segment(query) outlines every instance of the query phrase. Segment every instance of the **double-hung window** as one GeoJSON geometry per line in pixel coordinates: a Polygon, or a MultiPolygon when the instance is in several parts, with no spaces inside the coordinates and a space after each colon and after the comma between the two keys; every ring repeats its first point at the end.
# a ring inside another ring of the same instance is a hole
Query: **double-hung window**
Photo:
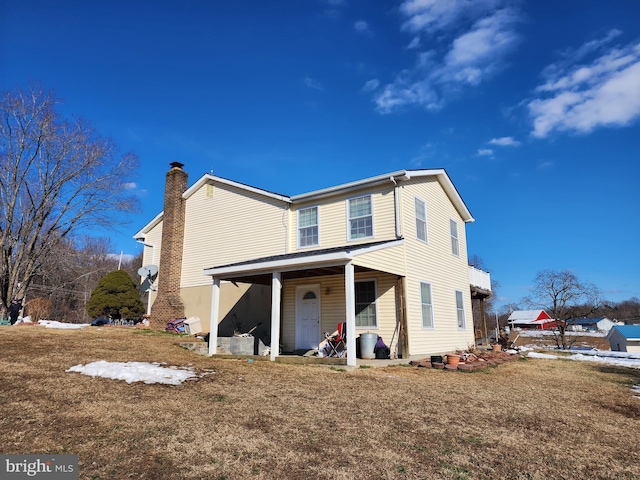
{"type": "Polygon", "coordinates": [[[371,194],[359,197],[353,198],[347,200],[348,230],[348,239],[353,240],[373,237],[373,218],[372,199],[371,194]]]}
{"type": "Polygon", "coordinates": [[[431,284],[426,282],[421,282],[420,285],[421,290],[420,292],[421,296],[422,318],[422,324],[423,328],[434,328],[433,309],[433,305],[431,284]]]}
{"type": "Polygon", "coordinates": [[[459,244],[458,229],[458,225],[456,221],[450,218],[450,222],[451,242],[452,254],[459,257],[459,244]]]}
{"type": "Polygon", "coordinates": [[[426,202],[416,197],[415,200],[415,208],[416,226],[417,238],[422,241],[427,242],[427,217],[426,202]]]}
{"type": "Polygon", "coordinates": [[[314,206],[298,210],[298,245],[300,248],[313,246],[317,246],[319,242],[318,235],[318,207],[314,206]]]}
{"type": "Polygon", "coordinates": [[[354,283],[355,291],[355,318],[356,327],[377,327],[376,296],[376,283],[373,279],[366,281],[359,281],[354,283]]]}
{"type": "Polygon", "coordinates": [[[455,291],[457,317],[458,329],[465,329],[466,325],[465,324],[465,314],[464,310],[463,291],[455,291]]]}

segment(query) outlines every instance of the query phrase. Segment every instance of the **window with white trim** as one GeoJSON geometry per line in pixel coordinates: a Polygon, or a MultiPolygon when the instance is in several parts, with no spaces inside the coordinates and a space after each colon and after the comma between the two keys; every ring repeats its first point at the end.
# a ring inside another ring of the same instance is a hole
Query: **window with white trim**
{"type": "Polygon", "coordinates": [[[317,246],[319,242],[318,233],[318,206],[304,208],[297,211],[298,227],[298,247],[302,248],[312,246],[317,246]]]}
{"type": "Polygon", "coordinates": [[[355,295],[355,321],[356,327],[377,327],[376,282],[373,280],[368,280],[366,281],[358,281],[354,283],[355,295]]]}
{"type": "Polygon", "coordinates": [[[451,242],[452,254],[459,257],[459,246],[458,229],[458,225],[456,221],[450,218],[450,222],[451,242]]]}
{"type": "Polygon", "coordinates": [[[420,287],[422,314],[422,324],[423,328],[434,328],[433,309],[433,305],[431,284],[426,282],[420,282],[420,287]]]}
{"type": "Polygon", "coordinates": [[[456,290],[455,293],[456,305],[457,317],[458,329],[466,329],[464,307],[463,292],[456,290]]]}
{"type": "Polygon", "coordinates": [[[346,200],[347,202],[348,230],[348,239],[351,240],[373,237],[373,224],[372,199],[371,195],[367,195],[346,200]]]}
{"type": "Polygon", "coordinates": [[[427,242],[427,217],[426,202],[425,202],[417,197],[415,197],[415,208],[416,226],[417,238],[422,241],[427,242]]]}

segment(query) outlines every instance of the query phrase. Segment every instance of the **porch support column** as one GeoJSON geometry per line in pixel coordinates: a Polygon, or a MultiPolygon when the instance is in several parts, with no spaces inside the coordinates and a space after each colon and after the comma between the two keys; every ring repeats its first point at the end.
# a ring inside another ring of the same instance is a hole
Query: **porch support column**
{"type": "Polygon", "coordinates": [[[218,325],[219,319],[219,311],[220,289],[220,277],[213,277],[211,305],[210,320],[210,328],[208,352],[209,356],[217,354],[218,325]]]}
{"type": "Polygon", "coordinates": [[[271,333],[270,356],[270,361],[275,361],[275,360],[279,353],[280,325],[281,301],[281,293],[282,285],[280,272],[272,272],[272,283],[271,314],[271,333]]]}
{"type": "Polygon", "coordinates": [[[355,332],[356,328],[355,321],[355,297],[354,274],[354,266],[351,260],[345,266],[345,288],[346,300],[345,304],[346,312],[345,312],[347,336],[347,366],[356,366],[356,337],[355,332]]]}

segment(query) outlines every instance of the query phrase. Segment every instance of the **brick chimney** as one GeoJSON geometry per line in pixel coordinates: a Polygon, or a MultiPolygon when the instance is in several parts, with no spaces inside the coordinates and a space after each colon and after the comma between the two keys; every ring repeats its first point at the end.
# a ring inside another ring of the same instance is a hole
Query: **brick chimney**
{"type": "Polygon", "coordinates": [[[185,207],[185,202],[182,195],[187,188],[188,174],[181,168],[185,165],[174,161],[166,175],[160,260],[159,267],[157,296],[151,308],[150,323],[151,328],[164,329],[169,321],[178,318],[184,318],[185,314],[184,305],[180,295],[180,287],[184,237],[185,207]]]}

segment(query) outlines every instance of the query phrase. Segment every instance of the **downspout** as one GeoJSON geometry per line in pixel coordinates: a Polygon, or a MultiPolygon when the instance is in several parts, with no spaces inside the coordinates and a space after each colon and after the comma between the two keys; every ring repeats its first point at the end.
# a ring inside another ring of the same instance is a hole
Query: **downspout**
{"type": "MultiPolygon", "coordinates": [[[[389,179],[394,185],[394,196],[395,218],[395,228],[396,238],[402,238],[402,231],[400,217],[400,189],[399,185],[394,176],[390,176],[389,179]]],[[[398,178],[400,180],[410,180],[410,175],[405,172],[403,176],[398,178]]]]}
{"type": "Polygon", "coordinates": [[[399,188],[398,184],[393,176],[390,176],[390,180],[394,185],[394,207],[395,211],[394,214],[395,226],[395,230],[396,238],[400,238],[401,234],[399,220],[399,188]]]}
{"type": "MultiPolygon", "coordinates": [[[[151,264],[153,264],[155,248],[155,246],[151,244],[147,243],[145,243],[143,239],[137,238],[136,237],[136,242],[144,246],[145,247],[151,248],[152,251],[151,256],[151,264]]],[[[146,314],[150,316],[151,310],[151,288],[147,293],[148,298],[147,301],[147,309],[146,314]]],[[[143,257],[144,259],[144,255],[143,253],[143,257]]]]}
{"type": "Polygon", "coordinates": [[[290,204],[286,203],[283,209],[282,222],[285,231],[284,252],[285,254],[289,253],[289,239],[288,226],[290,222],[290,204]]]}

